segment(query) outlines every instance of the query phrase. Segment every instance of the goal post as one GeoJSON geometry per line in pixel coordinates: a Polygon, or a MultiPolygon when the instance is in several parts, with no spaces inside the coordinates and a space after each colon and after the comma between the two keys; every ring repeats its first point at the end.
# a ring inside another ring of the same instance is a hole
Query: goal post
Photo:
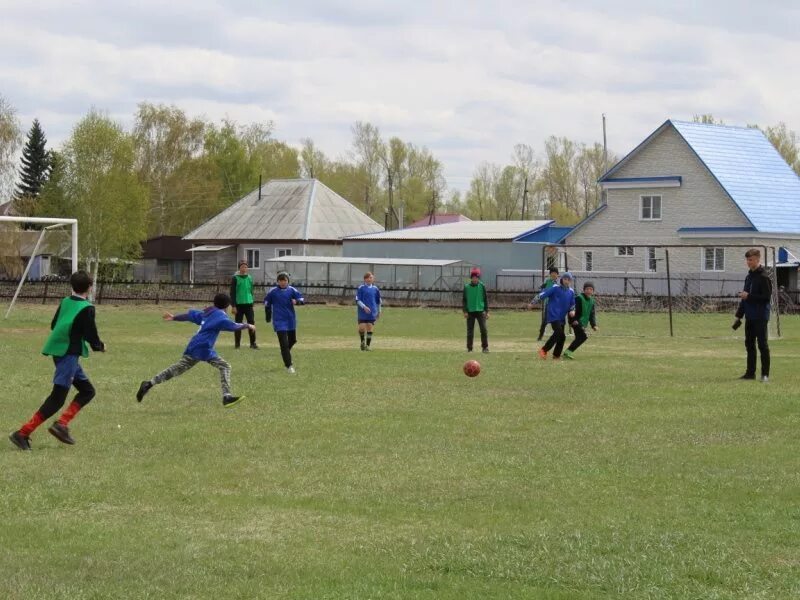
{"type": "Polygon", "coordinates": [[[673,313],[695,313],[734,312],[739,301],[738,296],[747,273],[744,254],[750,247],[761,250],[761,262],[767,268],[772,284],[772,312],[774,317],[770,323],[774,334],[781,335],[779,294],[777,274],[777,247],[760,243],[742,244],[721,240],[717,243],[693,244],[621,243],[613,244],[551,244],[543,246],[541,260],[543,281],[548,267],[552,266],[573,272],[578,290],[584,281],[592,280],[605,309],[626,312],[661,312],[669,314],[670,335],[674,335],[672,325],[673,313]]]}
{"type": "Polygon", "coordinates": [[[78,219],[69,218],[26,217],[10,216],[0,216],[0,226],[4,223],[33,224],[46,225],[42,229],[30,254],[10,304],[5,314],[5,320],[9,316],[15,304],[21,290],[26,280],[46,234],[50,231],[69,226],[71,230],[71,249],[70,253],[71,267],[71,272],[78,271],[78,219]]]}

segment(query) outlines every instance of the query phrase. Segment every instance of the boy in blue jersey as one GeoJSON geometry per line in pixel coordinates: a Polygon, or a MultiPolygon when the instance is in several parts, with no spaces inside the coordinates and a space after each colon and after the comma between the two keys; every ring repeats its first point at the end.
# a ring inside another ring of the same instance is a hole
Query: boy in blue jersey
{"type": "Polygon", "coordinates": [[[380,316],[381,308],[381,298],[379,289],[374,284],[374,276],[370,271],[364,274],[364,283],[359,286],[356,295],[358,330],[360,338],[360,347],[362,351],[370,351],[374,325],[380,316]]]}
{"type": "Polygon", "coordinates": [[[232,406],[244,398],[244,396],[234,396],[231,391],[230,376],[231,366],[215,352],[214,346],[220,331],[240,331],[244,329],[255,331],[255,324],[234,323],[227,314],[226,310],[232,301],[227,294],[219,293],[214,297],[214,305],[202,310],[190,310],[186,313],[177,315],[166,312],[162,319],[169,321],[188,321],[200,326],[199,331],[191,338],[180,361],[172,365],[149,380],[142,381],[136,395],[137,401],[141,402],[143,398],[152,387],[184,373],[200,362],[206,362],[218,369],[220,374],[224,408],[232,406]]]}
{"type": "Polygon", "coordinates": [[[557,360],[561,358],[561,355],[566,338],[565,330],[565,320],[567,316],[575,317],[575,292],[570,286],[573,280],[572,273],[566,272],[560,277],[559,284],[546,289],[533,298],[531,305],[541,300],[547,300],[546,311],[547,323],[551,325],[553,333],[538,353],[542,359],[546,359],[549,351],[553,348],[553,359],[557,360]]]}
{"type": "Polygon", "coordinates": [[[297,321],[294,307],[305,303],[304,297],[297,289],[289,285],[289,277],[287,273],[282,272],[277,275],[277,286],[272,288],[266,295],[264,300],[266,323],[272,322],[274,330],[278,338],[283,361],[288,373],[294,374],[295,370],[292,359],[291,350],[296,343],[296,331],[297,321]]]}

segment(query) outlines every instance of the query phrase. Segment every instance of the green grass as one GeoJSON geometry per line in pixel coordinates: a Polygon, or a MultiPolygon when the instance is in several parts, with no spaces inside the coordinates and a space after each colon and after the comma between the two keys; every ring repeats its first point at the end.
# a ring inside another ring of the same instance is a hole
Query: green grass
{"type": "MultiPolygon", "coordinates": [[[[110,351],[83,361],[99,395],[71,425],[77,446],[62,446],[41,427],[33,436],[33,453],[0,448],[0,598],[549,598],[790,598],[800,596],[800,479],[798,467],[800,325],[795,316],[783,319],[784,338],[772,341],[773,375],[771,384],[735,381],[745,366],[741,332],[733,334],[728,316],[676,316],[677,338],[669,339],[666,315],[600,315],[601,328],[569,363],[543,362],[532,355],[539,314],[497,312],[489,321],[492,355],[474,355],[484,367],[476,380],[462,375],[464,321],[456,311],[390,308],[377,328],[372,354],[359,352],[352,308],[301,307],[296,377],[284,372],[273,333],[259,321],[261,351],[233,350],[231,334],[220,336],[219,352],[233,364],[234,391],[248,398],[232,409],[222,409],[216,371],[202,363],[185,375],[153,389],[140,406],[133,397],[139,381],[177,360],[195,326],[161,322],[158,308],[100,306],[97,321],[110,351]]],[[[0,324],[0,364],[4,377],[2,414],[5,433],[28,418],[49,391],[52,365],[39,354],[53,308],[27,305],[0,324]]]]}

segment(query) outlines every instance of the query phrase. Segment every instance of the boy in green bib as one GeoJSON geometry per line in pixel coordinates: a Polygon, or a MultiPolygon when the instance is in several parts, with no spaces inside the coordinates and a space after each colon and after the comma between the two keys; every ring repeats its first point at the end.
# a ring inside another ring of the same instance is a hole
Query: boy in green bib
{"type": "Polygon", "coordinates": [[[10,441],[21,450],[31,450],[30,435],[44,422],[55,414],[65,403],[70,387],[74,386],[78,392],[69,406],[47,431],[63,443],[71,445],[75,443],[69,432],[68,425],[81,409],[87,405],[95,395],[95,389],[79,363],[80,357],[89,357],[89,346],[94,351],[105,352],[105,346],[98,336],[95,321],[95,308],[87,299],[92,286],[91,277],[84,271],[76,271],[69,279],[74,294],[62,300],[51,322],[51,332],[42,351],[44,355],[52,357],[55,367],[52,391],[28,422],[9,436],[10,441]]]}
{"type": "MultiPolygon", "coordinates": [[[[248,273],[248,265],[247,261],[240,261],[238,267],[238,272],[233,275],[230,287],[230,297],[232,302],[232,306],[235,310],[235,323],[241,323],[246,319],[247,323],[251,325],[255,325],[255,320],[253,307],[254,303],[254,283],[252,278],[248,273]]],[[[251,349],[257,349],[255,328],[248,328],[249,340],[251,349]]],[[[234,340],[236,349],[240,348],[241,338],[241,329],[234,331],[234,340]]]]}
{"type": "Polygon", "coordinates": [[[593,331],[597,330],[595,311],[594,286],[592,282],[587,281],[583,286],[583,292],[576,297],[575,306],[575,316],[571,319],[571,323],[575,336],[574,340],[564,353],[564,357],[568,359],[574,359],[573,353],[588,339],[585,329],[590,325],[593,331]]]}
{"type": "Polygon", "coordinates": [[[468,352],[473,352],[474,325],[477,320],[480,329],[482,353],[489,353],[488,334],[486,322],[489,317],[489,304],[485,286],[480,280],[480,272],[479,268],[472,268],[470,275],[470,282],[464,286],[462,305],[464,317],[467,321],[467,338],[466,343],[468,352]]]}

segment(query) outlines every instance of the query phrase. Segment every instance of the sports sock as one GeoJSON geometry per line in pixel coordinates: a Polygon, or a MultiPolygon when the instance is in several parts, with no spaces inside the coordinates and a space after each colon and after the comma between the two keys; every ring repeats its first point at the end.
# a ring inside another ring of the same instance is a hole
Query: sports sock
{"type": "Polygon", "coordinates": [[[367,332],[366,337],[366,342],[367,346],[370,346],[371,345],[372,337],[372,332],[367,332]]]}
{"type": "Polygon", "coordinates": [[[58,421],[58,423],[66,427],[69,423],[77,414],[81,410],[82,406],[77,401],[73,401],[69,406],[62,414],[58,421]]]}
{"type": "Polygon", "coordinates": [[[39,411],[35,412],[30,420],[23,425],[20,429],[20,434],[26,437],[29,437],[31,433],[43,423],[45,419],[44,419],[39,411]]]}
{"type": "Polygon", "coordinates": [[[364,342],[365,338],[365,333],[363,332],[359,332],[360,339],[362,343],[364,342]]]}

